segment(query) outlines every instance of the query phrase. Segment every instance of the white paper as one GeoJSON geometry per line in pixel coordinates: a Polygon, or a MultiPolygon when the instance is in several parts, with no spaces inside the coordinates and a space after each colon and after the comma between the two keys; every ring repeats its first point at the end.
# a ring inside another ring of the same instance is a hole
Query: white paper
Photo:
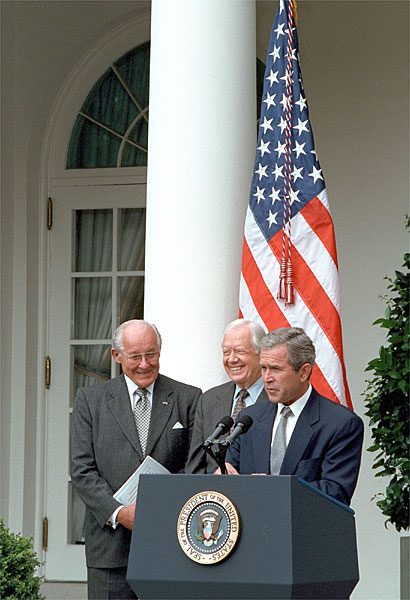
{"type": "Polygon", "coordinates": [[[139,480],[139,476],[142,474],[169,474],[170,472],[162,465],[150,456],[147,456],[141,464],[129,478],[117,491],[113,496],[114,498],[124,506],[128,506],[136,502],[139,480]]]}

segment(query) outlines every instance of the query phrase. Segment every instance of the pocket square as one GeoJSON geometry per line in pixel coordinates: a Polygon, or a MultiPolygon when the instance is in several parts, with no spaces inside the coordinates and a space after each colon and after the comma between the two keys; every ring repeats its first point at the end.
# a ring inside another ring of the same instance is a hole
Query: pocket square
{"type": "Polygon", "coordinates": [[[182,429],[183,427],[182,425],[179,421],[175,423],[172,429],[182,429]]]}

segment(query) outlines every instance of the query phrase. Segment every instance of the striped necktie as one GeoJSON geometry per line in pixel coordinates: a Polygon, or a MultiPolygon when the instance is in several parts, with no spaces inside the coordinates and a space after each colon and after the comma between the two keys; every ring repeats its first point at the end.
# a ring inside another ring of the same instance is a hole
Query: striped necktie
{"type": "Polygon", "coordinates": [[[279,423],[271,446],[270,463],[270,473],[273,475],[278,475],[280,471],[283,460],[286,450],[286,426],[288,417],[293,414],[289,407],[286,406],[282,408],[279,423]]]}

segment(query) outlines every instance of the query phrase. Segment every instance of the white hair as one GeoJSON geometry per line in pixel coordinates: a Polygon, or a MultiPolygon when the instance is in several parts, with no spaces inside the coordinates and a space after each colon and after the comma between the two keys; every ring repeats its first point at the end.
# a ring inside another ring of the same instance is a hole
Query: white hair
{"type": "Polygon", "coordinates": [[[132,319],[124,322],[115,330],[113,337],[113,347],[120,355],[123,351],[123,346],[122,339],[124,330],[128,327],[132,325],[144,325],[151,328],[154,331],[159,349],[161,349],[162,339],[157,327],[153,324],[145,320],[136,319],[132,319]]]}
{"type": "Polygon", "coordinates": [[[223,335],[224,336],[229,332],[236,328],[242,327],[244,326],[248,327],[252,337],[252,343],[257,354],[261,353],[260,352],[261,348],[260,344],[262,339],[266,333],[260,324],[256,322],[242,318],[238,318],[228,324],[225,328],[223,335]]]}

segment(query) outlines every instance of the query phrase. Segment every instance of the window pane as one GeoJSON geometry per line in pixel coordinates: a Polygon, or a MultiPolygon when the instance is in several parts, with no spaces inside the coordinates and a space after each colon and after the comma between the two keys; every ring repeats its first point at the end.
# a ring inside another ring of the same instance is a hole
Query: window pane
{"type": "Polygon", "coordinates": [[[119,278],[119,288],[120,298],[119,302],[120,308],[120,323],[130,319],[142,319],[144,310],[144,278],[142,277],[123,277],[119,278]]]}
{"type": "Polygon", "coordinates": [[[129,87],[143,109],[148,105],[149,81],[150,44],[150,42],[146,42],[129,52],[118,60],[115,65],[122,77],[129,87]]]}
{"type": "Polygon", "coordinates": [[[84,277],[84,278],[74,278],[74,339],[111,339],[112,308],[112,281],[110,277],[84,277]]]}
{"type": "Polygon", "coordinates": [[[121,138],[85,118],[80,114],[76,121],[70,143],[67,161],[67,169],[82,168],[113,167],[117,167],[117,161],[121,142],[121,138]]]}
{"type": "Polygon", "coordinates": [[[73,399],[78,388],[103,382],[111,378],[111,344],[97,345],[78,345],[72,346],[72,397],[73,399]]]}
{"type": "Polygon", "coordinates": [[[124,146],[121,159],[121,167],[138,166],[147,166],[147,153],[140,149],[134,146],[127,142],[124,146]]]}
{"type": "Polygon", "coordinates": [[[112,210],[77,210],[75,213],[75,223],[74,268],[75,272],[87,272],[110,271],[112,267],[113,225],[113,217],[112,210]]]}
{"type": "Polygon", "coordinates": [[[113,70],[109,69],[93,88],[82,108],[82,112],[90,116],[97,121],[108,126],[121,135],[124,135],[129,125],[139,115],[139,111],[113,70]]]}
{"type": "Polygon", "coordinates": [[[119,270],[124,271],[143,271],[145,260],[145,226],[146,208],[133,208],[131,209],[121,209],[120,214],[119,250],[118,254],[119,258],[119,270]]]}

